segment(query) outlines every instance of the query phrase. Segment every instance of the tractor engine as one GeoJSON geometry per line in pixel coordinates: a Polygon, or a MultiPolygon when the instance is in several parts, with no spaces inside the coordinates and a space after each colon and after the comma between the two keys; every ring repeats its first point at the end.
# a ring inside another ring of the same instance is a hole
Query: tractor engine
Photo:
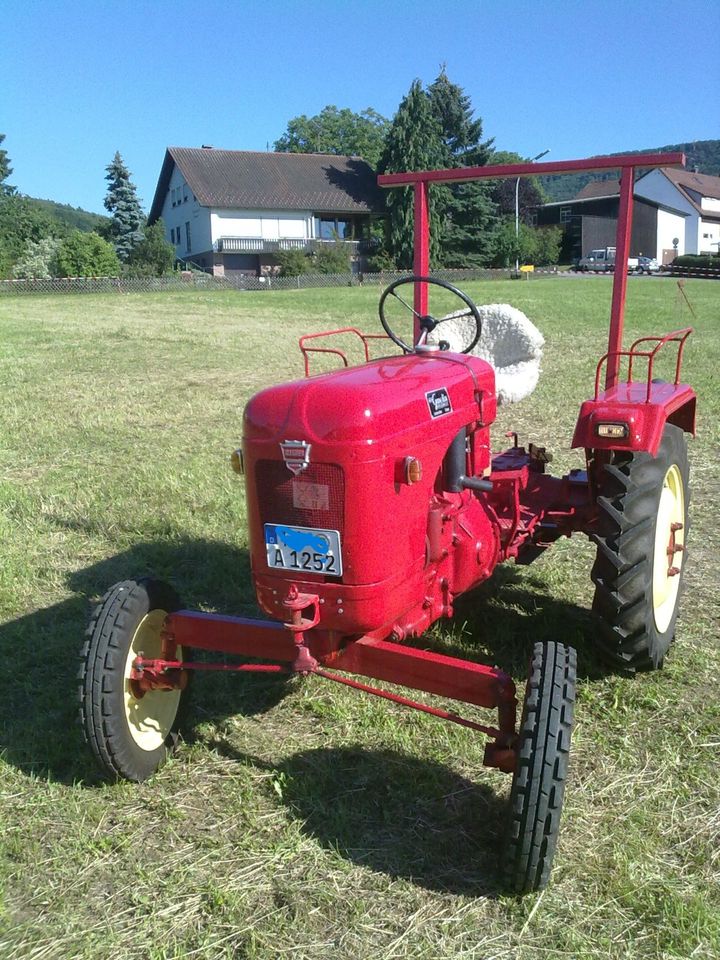
{"type": "Polygon", "coordinates": [[[498,522],[482,491],[491,487],[482,477],[490,468],[489,427],[497,413],[493,367],[473,356],[430,351],[393,357],[266,389],[251,399],[244,413],[243,446],[252,570],[259,606],[274,619],[288,619],[283,601],[291,584],[320,598],[320,628],[348,636],[403,637],[419,635],[439,617],[452,615],[453,598],[489,576],[499,554],[498,522]]]}

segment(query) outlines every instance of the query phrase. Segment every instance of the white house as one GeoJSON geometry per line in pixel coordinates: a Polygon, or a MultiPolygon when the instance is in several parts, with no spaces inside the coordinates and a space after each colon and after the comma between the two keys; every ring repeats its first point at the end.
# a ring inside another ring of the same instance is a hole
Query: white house
{"type": "Polygon", "coordinates": [[[649,172],[638,179],[635,185],[635,194],[668,208],[673,208],[683,214],[683,229],[679,229],[677,217],[662,218],[660,211],[658,215],[657,255],[659,260],[669,260],[676,254],[717,253],[720,242],[720,177],[696,173],[684,169],[660,168],[649,172]]]}
{"type": "Polygon", "coordinates": [[[162,217],[168,241],[174,245],[177,257],[216,275],[272,272],[277,263],[274,255],[279,250],[297,248],[310,253],[324,242],[339,241],[347,245],[355,269],[363,269],[362,256],[371,249],[369,228],[371,217],[384,214],[384,202],[371,166],[358,157],[311,154],[297,154],[171,147],[167,149],[149,216],[150,224],[162,217]]]}

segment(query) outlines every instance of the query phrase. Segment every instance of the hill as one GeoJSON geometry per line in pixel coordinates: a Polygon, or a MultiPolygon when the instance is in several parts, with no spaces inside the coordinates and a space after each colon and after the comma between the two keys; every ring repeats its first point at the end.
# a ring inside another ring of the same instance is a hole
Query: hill
{"type": "MultiPolygon", "coordinates": [[[[688,170],[697,167],[698,172],[720,177],[720,140],[703,140],[623,152],[619,155],[634,153],[681,152],[686,154],[688,170]]],[[[538,177],[539,181],[548,198],[548,202],[572,199],[589,182],[593,180],[617,179],[616,171],[605,174],[572,174],[560,176],[538,177]]]]}
{"type": "Polygon", "coordinates": [[[55,202],[51,200],[27,197],[28,202],[36,209],[52,219],[64,225],[69,229],[76,229],[86,232],[102,232],[102,227],[108,223],[110,218],[105,216],[89,212],[81,208],[55,202]]]}

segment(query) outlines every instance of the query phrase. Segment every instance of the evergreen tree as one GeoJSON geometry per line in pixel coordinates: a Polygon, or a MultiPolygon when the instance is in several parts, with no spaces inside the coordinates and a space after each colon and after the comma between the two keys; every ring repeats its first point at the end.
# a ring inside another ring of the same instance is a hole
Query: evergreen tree
{"type": "Polygon", "coordinates": [[[144,216],[136,192],[136,188],[130,178],[130,173],[123,161],[120,154],[116,151],[113,161],[106,169],[107,173],[105,178],[109,184],[104,203],[105,208],[113,215],[109,237],[121,262],[127,262],[133,248],[143,239],[144,216]]]}
{"type": "MultiPolygon", "coordinates": [[[[492,236],[496,223],[495,205],[491,197],[492,186],[485,182],[477,182],[450,185],[441,191],[445,227],[442,242],[442,261],[444,266],[463,267],[486,265],[492,255],[492,236]]],[[[488,162],[492,141],[482,141],[482,120],[474,117],[470,100],[461,87],[449,81],[443,64],[440,74],[427,91],[432,112],[441,129],[444,152],[444,165],[450,167],[483,166],[488,162]]]]}
{"type": "MultiPolygon", "coordinates": [[[[425,170],[442,167],[446,156],[440,125],[431,111],[429,99],[419,80],[414,80],[408,94],[401,103],[389,129],[378,169],[382,173],[425,170]]],[[[413,188],[394,188],[388,190],[386,200],[389,216],[388,245],[390,254],[401,269],[411,268],[413,264],[413,188]]],[[[436,190],[431,187],[429,203],[431,227],[431,240],[430,257],[432,266],[439,266],[441,245],[441,213],[436,202],[436,190]]]]}
{"type": "MultiPolygon", "coordinates": [[[[16,188],[10,185],[5,182],[13,171],[10,165],[9,158],[6,150],[0,147],[0,195],[11,195],[16,192],[16,188]]],[[[0,134],[0,146],[5,139],[5,134],[0,134]]]]}

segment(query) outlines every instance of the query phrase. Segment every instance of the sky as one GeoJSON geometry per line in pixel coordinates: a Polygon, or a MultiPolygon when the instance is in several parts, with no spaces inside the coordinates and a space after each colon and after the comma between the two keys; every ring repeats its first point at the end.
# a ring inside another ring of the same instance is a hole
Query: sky
{"type": "Polygon", "coordinates": [[[24,193],[103,213],[105,168],[118,150],[130,170],[146,212],[151,204],[166,147],[211,145],[227,149],[266,150],[282,135],[291,117],[316,114],[328,103],[358,111],[370,107],[391,118],[415,78],[430,85],[444,63],[449,80],[463,87],[494,146],[530,157],[549,148],[548,162],[720,137],[720,0],[534,0],[194,0],[3,0],[0,42],[0,131],[14,171],[8,181],[24,193]]]}

